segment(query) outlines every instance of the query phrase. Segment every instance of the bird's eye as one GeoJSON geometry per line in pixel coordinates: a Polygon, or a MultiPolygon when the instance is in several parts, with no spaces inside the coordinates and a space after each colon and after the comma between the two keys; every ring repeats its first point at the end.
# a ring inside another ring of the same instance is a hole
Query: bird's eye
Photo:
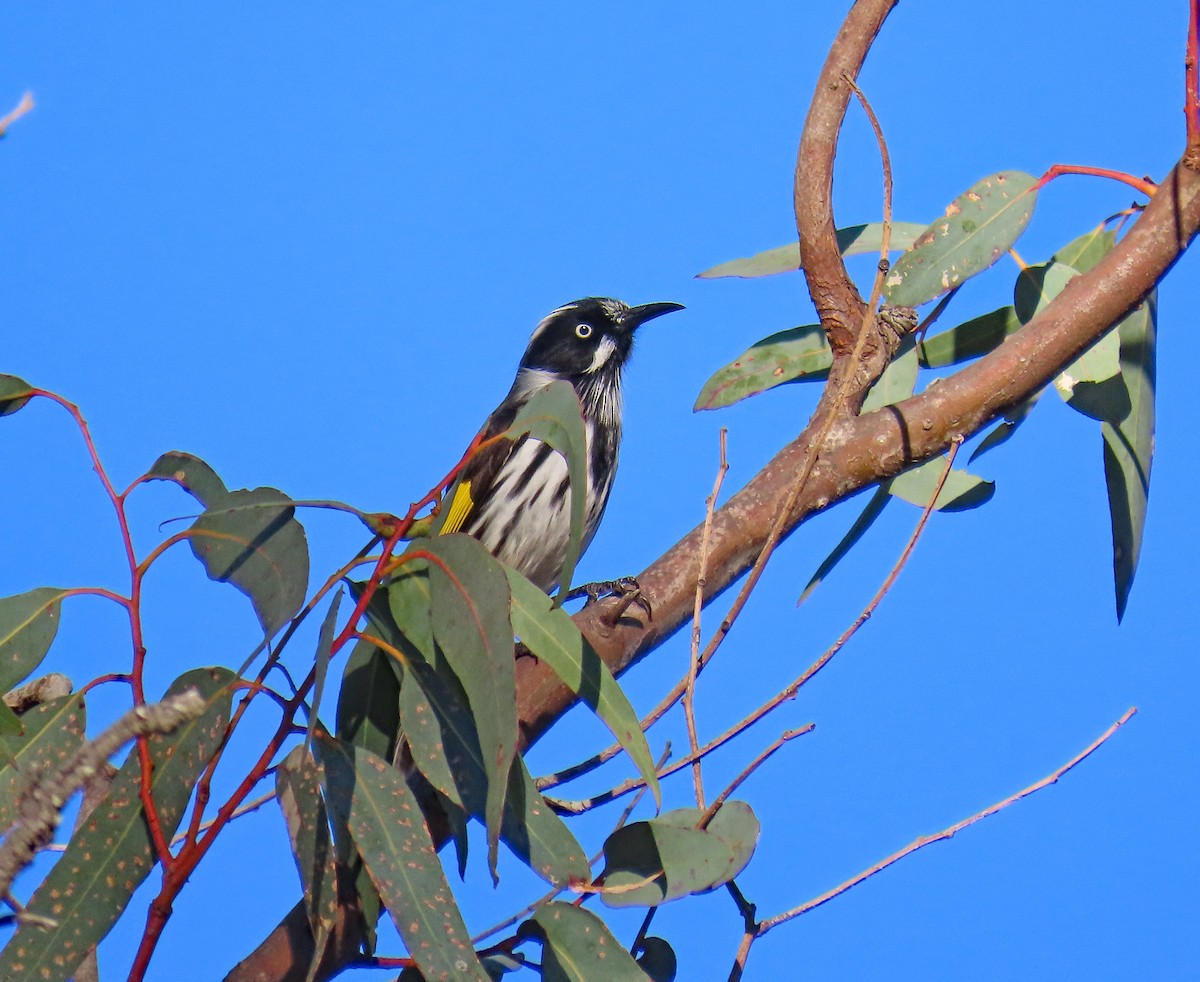
{"type": "Polygon", "coordinates": [[[576,326],[575,331],[577,337],[581,339],[587,339],[593,334],[593,327],[589,324],[585,323],[581,323],[576,326]]]}

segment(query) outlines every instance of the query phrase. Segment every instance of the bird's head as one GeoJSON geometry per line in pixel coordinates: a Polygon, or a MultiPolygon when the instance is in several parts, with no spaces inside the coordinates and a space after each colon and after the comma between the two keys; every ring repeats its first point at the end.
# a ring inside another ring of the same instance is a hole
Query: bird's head
{"type": "Polygon", "coordinates": [[[617,377],[630,355],[635,331],[642,324],[654,318],[683,308],[679,303],[663,302],[631,307],[617,300],[606,298],[585,298],[562,306],[547,315],[535,328],[520,365],[521,370],[548,374],[580,383],[590,377],[617,377]]]}

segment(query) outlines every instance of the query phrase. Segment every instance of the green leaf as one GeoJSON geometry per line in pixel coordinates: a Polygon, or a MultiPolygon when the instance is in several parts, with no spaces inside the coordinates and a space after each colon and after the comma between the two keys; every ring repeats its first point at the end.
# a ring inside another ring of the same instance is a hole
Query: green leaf
{"type": "Polygon", "coordinates": [[[19,377],[0,373],[0,417],[13,414],[25,406],[33,396],[34,390],[32,386],[19,377]]]}
{"type": "Polygon", "coordinates": [[[560,603],[569,591],[576,564],[582,550],[586,504],[587,440],[578,396],[570,383],[558,380],[534,394],[518,413],[507,433],[514,438],[524,433],[552,447],[566,459],[571,492],[570,536],[564,559],[557,598],[560,603]]]}
{"type": "Polygon", "coordinates": [[[915,307],[931,300],[991,266],[1009,250],[1027,226],[1036,202],[1035,177],[1018,171],[1003,171],[983,179],[953,201],[944,215],[929,226],[916,240],[912,248],[898,259],[887,276],[884,293],[888,303],[896,306],[915,307]]]}
{"type": "Polygon", "coordinates": [[[315,741],[325,770],[327,802],[348,826],[373,881],[409,951],[427,981],[471,979],[489,981],[473,949],[467,929],[450,890],[426,828],[420,806],[402,774],[384,760],[361,749],[321,736],[315,741]]]}
{"type": "Polygon", "coordinates": [[[0,740],[0,819],[0,830],[9,828],[16,818],[20,794],[27,785],[30,776],[58,767],[74,754],[83,740],[86,715],[83,697],[77,694],[64,696],[33,707],[19,717],[24,733],[19,736],[6,736],[0,740]]]}
{"type": "Polygon", "coordinates": [[[755,344],[736,359],[713,374],[704,385],[693,407],[694,411],[722,408],[787,382],[816,380],[825,378],[832,363],[832,353],[823,330],[819,325],[808,325],[773,334],[755,344]]]}
{"type": "Polygon", "coordinates": [[[373,645],[361,641],[356,644],[347,661],[339,693],[336,722],[336,732],[339,739],[367,749],[379,756],[391,759],[399,727],[399,685],[388,655],[373,645]]]}
{"type": "MultiPolygon", "coordinates": [[[[140,763],[138,753],[130,753],[103,800],[71,838],[66,850],[30,899],[27,911],[57,921],[58,927],[50,930],[34,925],[21,926],[0,955],[0,977],[7,982],[66,982],[88,951],[109,933],[135,891],[158,862],[139,797],[140,763]]],[[[167,734],[148,737],[153,766],[151,789],[165,836],[169,839],[178,828],[199,775],[224,738],[230,713],[233,673],[220,667],[190,670],[171,685],[168,696],[195,688],[205,696],[208,704],[204,714],[167,734]]]]}
{"type": "MultiPolygon", "coordinates": [[[[336,722],[338,739],[364,748],[385,760],[392,760],[399,732],[399,683],[392,657],[372,644],[359,640],[348,658],[339,692],[336,722]]],[[[375,947],[375,926],[381,911],[379,896],[343,824],[335,820],[334,827],[340,861],[355,872],[355,885],[360,901],[366,933],[365,946],[369,954],[375,947]]],[[[376,607],[376,598],[372,598],[368,611],[376,607]]]]}
{"type": "Polygon", "coordinates": [[[1065,402],[1087,415],[1093,415],[1097,405],[1095,386],[1117,377],[1120,373],[1120,341],[1115,327],[1103,335],[1063,370],[1054,380],[1054,388],[1065,402]]]}
{"type": "Polygon", "coordinates": [[[1014,287],[1014,306],[1015,312],[1022,325],[1027,323],[1060,294],[1070,280],[1079,275],[1077,271],[1069,266],[1056,262],[1027,266],[1017,277],[1014,287]]]}
{"type": "Polygon", "coordinates": [[[473,716],[487,774],[487,799],[485,814],[489,852],[489,867],[494,874],[509,770],[516,754],[517,724],[513,632],[509,618],[510,596],[508,580],[501,565],[474,539],[461,533],[437,537],[420,543],[421,551],[438,559],[428,564],[434,639],[465,691],[473,716]]]}
{"type": "MultiPolygon", "coordinates": [[[[934,510],[951,512],[971,509],[983,504],[993,496],[995,488],[994,482],[987,481],[961,469],[954,468],[950,472],[935,503],[934,510]]],[[[887,485],[891,494],[920,507],[925,507],[930,500],[945,465],[945,455],[938,455],[892,478],[887,485]]]]}
{"type": "Polygon", "coordinates": [[[849,552],[853,548],[878,517],[891,498],[887,488],[881,486],[875,490],[867,504],[854,523],[827,558],[823,561],[811,578],[797,601],[798,605],[804,602],[809,596],[823,581],[833,569],[849,552]]]}
{"type": "Polygon", "coordinates": [[[728,802],[722,807],[706,830],[695,828],[703,813],[693,808],[676,810],[646,822],[637,822],[624,826],[609,836],[604,846],[605,861],[603,902],[609,907],[654,906],[721,885],[739,874],[748,862],[759,834],[759,824],[749,806],[741,802],[728,802]]]}
{"type": "Polygon", "coordinates": [[[542,942],[542,982],[646,982],[646,976],[629,953],[616,939],[601,919],[589,911],[564,902],[551,902],[540,908],[519,930],[518,937],[534,937],[542,942]]]}
{"type": "Polygon", "coordinates": [[[918,346],[922,366],[928,368],[940,368],[954,365],[985,354],[997,347],[1010,335],[1023,326],[1013,306],[1008,306],[969,320],[958,326],[924,339],[918,346]]]}
{"type": "Polygon", "coordinates": [[[211,500],[203,513],[190,528],[189,544],[211,579],[230,583],[249,597],[265,634],[272,635],[298,613],[304,602],[309,578],[309,557],[305,530],[295,518],[291,499],[276,489],[263,487],[251,490],[237,490],[211,500]]]}
{"type": "Polygon", "coordinates": [[[665,939],[649,935],[643,939],[637,959],[638,966],[652,982],[673,982],[677,975],[678,967],[677,957],[672,947],[665,939]]]}
{"type": "Polygon", "coordinates": [[[1130,408],[1126,416],[1117,422],[1103,422],[1101,427],[1104,444],[1104,463],[1112,528],[1114,576],[1118,622],[1123,618],[1139,559],[1147,504],[1154,445],[1156,368],[1157,294],[1152,293],[1138,310],[1124,319],[1118,327],[1121,345],[1121,377],[1126,388],[1130,408]]]}
{"type": "Polygon", "coordinates": [[[279,765],[276,772],[276,795],[285,823],[304,893],[304,902],[317,948],[312,959],[319,961],[336,922],[338,908],[335,854],[326,807],[321,795],[323,772],[306,747],[297,745],[279,765]]]}
{"type": "Polygon", "coordinates": [[[896,356],[889,364],[868,393],[860,411],[864,415],[869,412],[901,401],[911,396],[914,392],[919,370],[915,337],[910,334],[902,338],[896,356]]]}
{"type": "Polygon", "coordinates": [[[590,707],[609,728],[622,747],[626,749],[654,796],[657,806],[661,808],[661,793],[653,757],[636,712],[611,672],[562,608],[552,606],[546,595],[517,571],[505,567],[512,598],[512,626],[515,633],[532,653],[547,664],[579,699],[590,707]]]}
{"type": "MultiPolygon", "coordinates": [[[[746,278],[765,276],[800,269],[799,243],[789,244],[759,253],[751,257],[723,263],[697,274],[697,278],[741,277],[746,278]]],[[[838,246],[843,256],[880,252],[882,241],[882,222],[837,229],[838,246]]],[[[892,222],[890,246],[893,251],[908,249],[924,229],[924,225],[907,222],[892,222]]]]}
{"type": "Polygon", "coordinates": [[[320,628],[314,664],[315,679],[305,743],[309,748],[318,720],[318,715],[334,639],[334,634],[342,593],[340,588],[333,598],[320,628]]]}
{"type": "Polygon", "coordinates": [[[207,507],[223,498],[228,492],[224,482],[208,464],[198,457],[179,451],[171,451],[160,456],[145,476],[148,480],[168,480],[177,484],[207,507]]]}
{"type": "Polygon", "coordinates": [[[1116,232],[1106,228],[1105,222],[1074,240],[1054,254],[1051,261],[1069,266],[1081,273],[1089,272],[1113,247],[1116,241],[1116,232]]]}
{"type": "Polygon", "coordinates": [[[59,627],[61,602],[67,591],[59,588],[43,587],[25,593],[0,599],[0,693],[8,692],[33,672],[45,657],[59,627]]]}
{"type": "Polygon", "coordinates": [[[532,870],[555,887],[566,887],[573,883],[590,881],[590,867],[586,853],[566,824],[549,806],[537,788],[523,760],[518,756],[511,771],[502,833],[505,844],[532,870]]]}

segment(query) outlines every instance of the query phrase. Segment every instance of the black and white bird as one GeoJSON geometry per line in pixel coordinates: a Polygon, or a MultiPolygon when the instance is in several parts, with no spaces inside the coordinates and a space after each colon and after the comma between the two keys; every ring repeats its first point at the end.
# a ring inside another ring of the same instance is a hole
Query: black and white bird
{"type": "MultiPolygon", "coordinates": [[[[484,440],[508,430],[520,409],[537,392],[560,378],[574,386],[582,408],[587,447],[585,525],[581,548],[586,549],[601,522],[615,477],[622,431],[622,372],[630,356],[636,330],[650,319],[684,308],[679,303],[661,302],[632,307],[610,298],[586,298],[558,307],[535,327],[509,393],[489,417],[482,432],[484,440]]],[[[493,555],[548,592],[559,586],[569,538],[570,522],[570,485],[566,460],[548,445],[529,436],[487,444],[466,464],[440,532],[464,532],[478,539],[493,555]]]]}

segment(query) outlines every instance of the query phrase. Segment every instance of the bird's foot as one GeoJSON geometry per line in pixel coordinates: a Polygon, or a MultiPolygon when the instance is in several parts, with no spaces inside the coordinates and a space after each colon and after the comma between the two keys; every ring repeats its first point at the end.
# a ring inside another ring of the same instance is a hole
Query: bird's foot
{"type": "Polygon", "coordinates": [[[643,593],[634,577],[622,577],[616,580],[593,582],[577,587],[568,593],[566,599],[576,599],[586,597],[585,608],[603,598],[617,598],[617,603],[610,611],[606,611],[602,618],[611,626],[615,626],[631,605],[636,604],[644,609],[648,618],[652,618],[652,608],[649,600],[643,593]]]}

